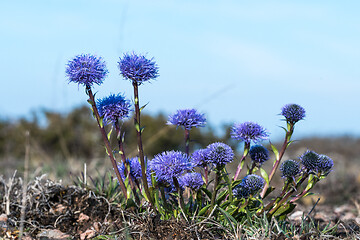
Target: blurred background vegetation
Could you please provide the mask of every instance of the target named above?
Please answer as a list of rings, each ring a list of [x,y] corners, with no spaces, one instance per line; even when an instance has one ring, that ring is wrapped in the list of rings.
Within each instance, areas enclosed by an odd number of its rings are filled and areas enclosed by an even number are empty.
[[[26,139],[25,135],[26,131],[30,131],[30,164],[29,168],[30,178],[42,174],[47,174],[51,179],[61,180],[66,184],[72,184],[72,179],[84,171],[84,167],[86,163],[87,175],[95,177],[112,171],[110,162],[106,155],[97,125],[88,106],[81,106],[66,114],[62,114],[44,110],[33,114],[32,118],[13,120],[0,120],[0,175],[10,178],[16,169],[19,176],[23,175]],[[322,194],[308,198],[309,204],[320,196],[323,202],[334,204],[355,199],[360,199],[360,138],[342,136],[341,137],[321,138],[315,137],[300,139],[291,144],[283,159],[296,159],[307,149],[330,156],[334,161],[335,166],[329,177],[319,184],[315,191]],[[183,130],[175,127],[166,125],[167,117],[160,113],[156,115],[143,114],[141,120],[145,128],[143,135],[144,151],[150,160],[154,155],[167,150],[184,150]],[[230,125],[223,125],[222,135],[215,135],[211,126],[191,130],[191,149],[193,150],[205,147],[209,144],[218,141],[224,142],[230,145],[236,152],[237,157],[233,163],[228,166],[229,173],[234,173],[241,154],[242,145],[230,138]],[[135,157],[137,152],[136,137],[132,117],[123,123],[122,129],[125,134],[125,150],[128,157]],[[271,169],[272,159],[263,165],[265,169]],[[115,135],[112,139],[113,149],[117,149]],[[283,142],[273,143],[279,148]],[[278,183],[282,181],[279,177],[273,180]]]

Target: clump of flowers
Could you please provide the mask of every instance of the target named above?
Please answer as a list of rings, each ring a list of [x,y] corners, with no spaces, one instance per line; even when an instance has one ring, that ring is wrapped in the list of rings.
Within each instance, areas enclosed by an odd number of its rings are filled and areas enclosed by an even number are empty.
[[[112,94],[107,97],[98,100],[97,103],[99,114],[100,116],[104,118],[104,122],[108,124],[113,123],[111,124],[116,124],[118,121],[128,117],[130,112],[130,108],[131,106],[130,101],[126,100],[124,96],[120,94],[114,95],[116,94]]]
[[[159,76],[158,67],[152,58],[147,58],[143,55],[132,52],[124,54],[118,63],[121,76],[132,83],[134,90],[134,126],[136,130],[138,151],[136,157],[127,158],[124,143],[125,136],[121,128],[119,121],[129,116],[131,104],[122,94],[112,94],[102,99],[96,101],[91,89],[94,84],[100,85],[104,80],[108,72],[105,63],[102,58],[91,55],[78,55],[67,64],[66,74],[70,81],[85,87],[93,113],[103,138],[106,151],[110,159],[123,195],[121,199],[123,208],[135,209],[140,212],[145,212],[151,208],[154,214],[160,215],[162,219],[183,216],[187,218],[197,215],[212,218],[222,223],[226,223],[230,219],[234,219],[242,224],[246,223],[250,216],[266,214],[268,219],[275,218],[282,220],[294,209],[296,201],[306,196],[316,183],[323,179],[332,171],[334,164],[330,157],[308,150],[299,157],[300,162],[290,159],[282,162],[282,158],[289,145],[293,142],[292,137],[295,125],[305,118],[305,110],[298,104],[287,104],[282,109],[281,114],[286,120],[285,137],[282,145],[279,149],[269,141],[272,155],[267,148],[258,143],[269,139],[269,134],[265,128],[258,124],[250,121],[238,124],[234,124],[230,130],[231,137],[244,144],[244,149],[241,157],[238,161],[233,150],[227,143],[216,142],[195,151],[190,151],[190,132],[192,128],[203,127],[206,123],[206,117],[194,109],[182,109],[169,116],[167,124],[181,127],[185,134],[185,151],[165,151],[154,156],[153,160],[147,161],[142,144],[142,134],[144,129],[141,125],[140,111],[141,109],[138,90],[139,86]],[[274,197],[270,194],[274,189],[271,182],[279,166],[283,182],[283,186],[280,193]],[[273,164],[269,175],[262,167],[273,157]],[[228,164],[236,159],[238,166],[234,175]],[[244,179],[236,180],[244,167],[249,168]],[[115,134],[117,142],[116,149],[110,144],[110,140]],[[251,165],[245,163],[247,158],[251,159]],[[105,128],[103,123],[112,125]],[[120,155],[121,161],[115,158]]]
[[[75,83],[90,87],[94,84],[98,84],[98,85],[102,84],[104,79],[107,75],[108,71],[106,67],[106,63],[102,59],[101,57],[97,57],[93,55],[87,54],[83,54],[77,56],[72,60],[68,62],[66,70],[66,74],[70,81]]]

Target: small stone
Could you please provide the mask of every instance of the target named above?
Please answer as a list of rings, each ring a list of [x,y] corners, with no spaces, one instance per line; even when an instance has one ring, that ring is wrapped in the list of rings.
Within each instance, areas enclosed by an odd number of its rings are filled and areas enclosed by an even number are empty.
[[[297,221],[301,221],[301,220],[303,216],[303,211],[297,211],[295,212],[289,216],[289,219],[292,220]]]
[[[343,221],[351,220],[355,218],[356,217],[353,213],[349,212],[346,212],[340,219]]]
[[[80,223],[82,223],[87,221],[91,218],[87,215],[82,213],[81,212],[77,221]]]
[[[7,222],[8,218],[6,214],[1,214],[0,217],[0,222]]]
[[[89,239],[95,236],[96,234],[95,230],[89,229],[84,232],[80,234],[80,239],[82,240]]]
[[[47,240],[64,240],[70,238],[70,235],[64,233],[59,230],[55,229],[43,229],[37,236],[38,239]]]

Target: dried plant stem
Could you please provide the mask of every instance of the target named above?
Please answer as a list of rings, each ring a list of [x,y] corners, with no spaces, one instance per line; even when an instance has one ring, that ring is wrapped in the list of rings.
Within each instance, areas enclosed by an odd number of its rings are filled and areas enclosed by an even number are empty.
[[[142,178],[144,190],[147,197],[149,201],[151,206],[154,210],[156,213],[156,210],[154,206],[154,200],[152,195],[150,192],[148,185],[146,170],[146,167],[144,157],[144,156],[141,133],[142,132],[140,120],[140,111],[139,102],[138,85],[136,81],[133,81],[135,109],[134,122],[137,133],[138,152],[141,166],[142,174]]]
[[[126,188],[124,183],[119,172],[116,161],[114,157],[112,149],[103,124],[102,124],[100,120],[100,116],[95,103],[95,99],[91,89],[88,85],[86,88],[87,93],[89,97],[89,100],[88,100],[92,107],[94,115],[96,119],[105,145],[106,151],[111,161],[114,170],[118,179],[121,190],[123,193],[126,199],[128,198]]]
[[[29,168],[30,148],[30,133],[31,132],[27,131],[25,133],[26,144],[25,142],[25,150],[24,169],[24,177],[22,189],[22,196],[21,213],[21,217],[19,233],[19,239],[21,239],[23,235],[24,226],[25,218],[26,203],[27,185]]]

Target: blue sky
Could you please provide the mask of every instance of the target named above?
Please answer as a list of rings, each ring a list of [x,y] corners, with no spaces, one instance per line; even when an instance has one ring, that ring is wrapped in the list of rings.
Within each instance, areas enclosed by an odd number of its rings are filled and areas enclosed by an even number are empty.
[[[149,103],[145,110],[149,113],[163,112],[168,114],[182,108],[195,108],[206,114],[209,123],[216,128],[225,123],[255,121],[269,130],[274,137],[282,136],[280,108],[287,103],[301,104],[307,111],[306,120],[299,123],[296,130],[298,136],[329,136],[349,134],[360,137],[360,95],[360,14],[360,1],[213,1],[168,0],[136,1],[106,0],[100,1],[86,0],[45,0],[19,1],[1,0],[0,5],[0,67],[2,88],[0,108],[2,118],[13,119],[44,108],[49,110],[66,112],[86,102],[86,96],[83,89],[75,84],[69,84],[64,73],[66,63],[76,55],[86,53],[102,56],[107,64],[110,73],[103,85],[94,87],[98,97],[106,96],[110,93],[124,92],[128,98],[132,98],[131,84],[120,77],[116,64],[124,52],[135,51],[154,58],[160,69],[160,77],[154,82],[140,86],[140,100],[142,104]]]

